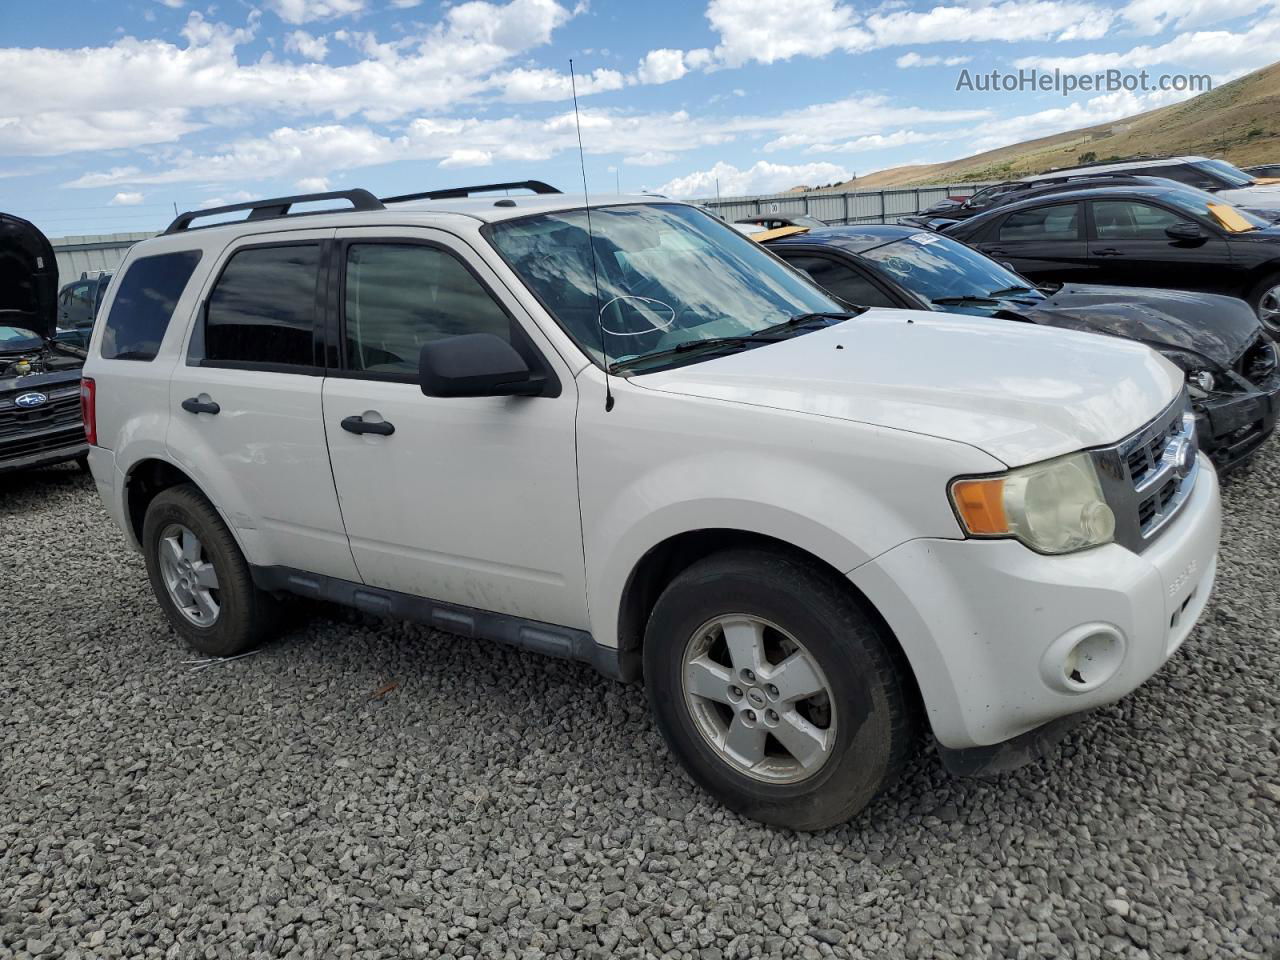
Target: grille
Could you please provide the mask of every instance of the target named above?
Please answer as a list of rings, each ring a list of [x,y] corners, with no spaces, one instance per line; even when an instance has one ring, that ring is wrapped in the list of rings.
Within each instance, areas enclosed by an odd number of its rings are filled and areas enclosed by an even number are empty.
[[[10,391],[0,397],[0,458],[15,458],[84,441],[78,385],[72,385],[43,390],[49,398],[48,402],[40,407],[29,409],[18,408],[14,402],[16,397],[31,391],[25,390]]]
[[[1185,398],[1170,407],[1153,422],[1119,445],[1118,452],[1123,465],[1131,509],[1136,513],[1136,526],[1141,542],[1148,541],[1176,514],[1193,489],[1198,471],[1195,417],[1187,410]]]

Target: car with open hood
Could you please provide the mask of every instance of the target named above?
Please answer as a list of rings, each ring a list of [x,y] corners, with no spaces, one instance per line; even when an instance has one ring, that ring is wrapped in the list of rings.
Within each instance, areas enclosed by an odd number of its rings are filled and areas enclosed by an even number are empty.
[[[1039,287],[974,249],[950,237],[904,226],[865,225],[794,234],[765,242],[772,251],[847,303],[995,317],[1053,327],[1099,333],[1135,340],[1152,347],[1184,371],[1197,420],[1200,445],[1223,471],[1245,462],[1272,433],[1280,407],[1280,369],[1275,348],[1247,303],[1235,298],[1178,291],[1083,284],[1044,283]]]
[[[56,259],[47,237],[31,223],[6,214],[0,214],[0,472],[83,459],[88,449],[81,419],[80,386],[84,352],[58,340],[57,311],[58,277]]]
[[[1273,339],[1280,338],[1280,226],[1198,189],[1176,186],[1095,186],[1034,198],[996,208],[947,228],[946,235],[962,240],[1037,282],[1079,282],[1167,288],[1223,294],[1247,300]]]
[[[619,680],[643,680],[658,729],[693,779],[742,814],[792,828],[814,829],[849,819],[904,768],[925,718],[946,763],[963,772],[1002,770],[1042,753],[1080,713],[1127,695],[1176,653],[1206,606],[1214,581],[1221,519],[1216,470],[1198,448],[1183,372],[1144,346],[1112,337],[919,310],[850,309],[738,231],[693,206],[642,195],[582,200],[531,180],[379,198],[364,190],[270,199],[180,215],[162,235],[133,246],[112,283],[91,340],[84,384],[93,476],[111,517],[142,554],[157,602],[180,637],[210,656],[233,656],[271,635],[284,594],[311,596],[586,663]]]

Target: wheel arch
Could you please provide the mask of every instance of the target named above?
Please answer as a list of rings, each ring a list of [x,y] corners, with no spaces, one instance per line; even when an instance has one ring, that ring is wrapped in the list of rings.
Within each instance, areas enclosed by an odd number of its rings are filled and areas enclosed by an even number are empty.
[[[682,572],[698,561],[713,554],[735,549],[754,548],[791,556],[814,567],[830,578],[835,585],[853,599],[872,621],[890,649],[917,703],[921,697],[914,671],[895,633],[870,599],[833,564],[812,552],[773,536],[743,529],[717,527],[685,531],[668,537],[650,548],[634,566],[626,580],[618,608],[617,634],[619,671],[625,681],[641,680],[644,632],[654,605],[664,589]]]
[[[141,545],[143,526],[147,509],[154,498],[166,489],[183,484],[191,484],[199,490],[198,486],[190,476],[171,462],[157,457],[146,457],[133,464],[125,475],[125,515],[129,525],[129,532],[136,544]],[[202,489],[201,494],[208,498]]]

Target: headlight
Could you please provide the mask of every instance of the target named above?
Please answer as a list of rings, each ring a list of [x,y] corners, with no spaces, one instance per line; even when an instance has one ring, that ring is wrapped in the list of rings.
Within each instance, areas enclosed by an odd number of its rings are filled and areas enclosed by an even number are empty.
[[[1214,391],[1216,384],[1216,379],[1211,371],[1203,370],[1196,370],[1187,373],[1187,384],[1194,395],[1197,391],[1201,397]]]
[[[1105,501],[1092,458],[1087,453],[1077,453],[1039,464],[1013,470],[999,476],[959,479],[952,482],[949,492],[957,514],[969,536],[1015,538],[1037,551],[1049,554],[1064,554],[1112,542],[1115,529],[1115,516]]]

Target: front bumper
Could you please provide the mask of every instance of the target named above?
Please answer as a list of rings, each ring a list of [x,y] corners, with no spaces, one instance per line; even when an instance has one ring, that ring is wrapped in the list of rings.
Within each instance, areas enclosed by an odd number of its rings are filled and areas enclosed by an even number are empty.
[[[1216,394],[1194,403],[1199,446],[1212,460],[1219,471],[1226,472],[1244,463],[1274,432],[1280,408],[1280,372],[1254,392],[1239,394]]]
[[[89,448],[82,435],[80,440],[52,447],[47,447],[34,452],[13,456],[6,456],[0,452],[0,474],[21,470],[52,465],[77,459],[87,454]]]
[[[1150,678],[1184,642],[1208,601],[1216,573],[1221,516],[1216,473],[1203,458],[1194,491],[1163,533],[1140,554],[1114,543],[1067,556],[1043,556],[1012,540],[912,540],[850,572],[850,579],[879,610],[903,647],[913,669],[937,740],[945,748],[965,749],[1001,743],[1056,720],[1118,700]]]

